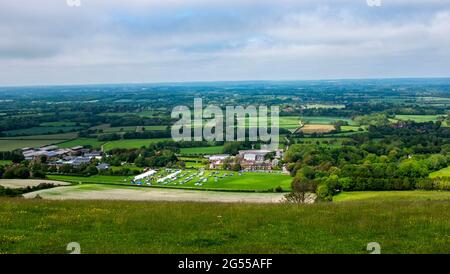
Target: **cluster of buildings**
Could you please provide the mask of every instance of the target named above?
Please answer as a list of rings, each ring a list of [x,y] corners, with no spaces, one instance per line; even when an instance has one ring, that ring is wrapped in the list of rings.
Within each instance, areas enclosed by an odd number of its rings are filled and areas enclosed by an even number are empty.
[[[73,153],[76,153],[78,147],[73,148],[69,149],[68,148],[62,149],[58,148],[58,146],[54,145],[50,145],[52,146],[47,146],[39,148],[23,148],[22,151],[23,155],[26,160],[32,160],[36,158],[41,156],[45,156],[49,159],[50,158],[59,157]],[[78,148],[82,150],[83,147]]]
[[[91,151],[80,146],[76,146],[71,148],[60,148],[56,145],[52,145],[39,148],[23,148],[22,153],[26,160],[33,160],[38,158],[42,156],[47,156],[47,165],[59,166],[66,165],[79,166],[85,164],[90,164],[94,158],[100,160],[102,157],[102,152],[98,151]],[[101,164],[97,167],[100,169],[108,169],[110,165],[106,164]]]
[[[224,154],[204,156],[209,160],[210,166],[209,164],[210,169],[215,169],[222,168],[225,160],[229,158],[234,160],[238,162],[243,170],[249,171],[264,170],[271,170],[275,168],[279,165],[280,160],[283,156],[283,151],[279,149],[274,151],[266,150],[242,150],[235,156],[231,156],[228,154]],[[269,153],[275,154],[271,157],[267,157]]]
[[[212,169],[217,169],[222,168],[222,167],[225,160],[231,156],[228,154],[220,154],[216,155],[209,155],[205,156],[209,161],[209,168]]]

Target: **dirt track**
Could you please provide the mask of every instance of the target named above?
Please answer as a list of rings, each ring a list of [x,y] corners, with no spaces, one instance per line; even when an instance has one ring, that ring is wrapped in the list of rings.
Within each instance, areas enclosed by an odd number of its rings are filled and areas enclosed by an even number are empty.
[[[69,185],[71,184],[64,182],[53,181],[47,180],[17,179],[0,179],[0,186],[2,186],[6,188],[24,188],[28,186],[32,187],[43,183],[52,184],[56,186]]]
[[[119,200],[142,201],[182,201],[205,202],[233,202],[256,203],[279,203],[283,198],[284,194],[278,193],[246,193],[228,192],[206,191],[181,190],[177,189],[143,188],[135,188],[127,187],[121,188],[96,185],[82,185],[80,186],[67,186],[33,192],[24,195],[25,198],[34,198],[37,194],[44,199],[61,200]]]

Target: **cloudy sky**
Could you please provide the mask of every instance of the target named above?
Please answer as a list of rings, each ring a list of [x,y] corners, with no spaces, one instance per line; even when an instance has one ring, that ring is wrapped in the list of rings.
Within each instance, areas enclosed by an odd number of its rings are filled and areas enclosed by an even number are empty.
[[[81,0],[81,7],[70,7],[65,0],[1,0],[0,5],[0,85],[69,84],[235,80],[260,80],[404,77],[435,77],[450,76],[450,0],[382,0],[381,7],[369,7],[366,0],[141,0]]]

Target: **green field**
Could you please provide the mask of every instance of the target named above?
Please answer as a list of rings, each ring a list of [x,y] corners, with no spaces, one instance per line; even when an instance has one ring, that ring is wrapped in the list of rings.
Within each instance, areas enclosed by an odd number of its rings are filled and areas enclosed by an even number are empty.
[[[149,144],[158,142],[163,141],[168,141],[173,139],[167,138],[158,138],[156,139],[129,139],[113,141],[108,142],[104,144],[104,150],[107,151],[116,148],[125,148],[123,149],[139,148],[143,146],[149,146]]]
[[[300,122],[299,117],[295,116],[282,116],[280,117],[279,118],[279,128],[282,128],[287,129],[293,131],[299,127],[300,126]],[[238,128],[242,128],[241,123],[243,122],[244,118],[237,118],[237,122],[236,127]],[[245,128],[250,128],[250,120],[248,116],[245,119]],[[270,117],[267,122],[267,126],[269,127],[271,126],[271,122]],[[191,127],[194,128],[194,124],[191,124]],[[205,119],[204,123],[206,123],[208,119]],[[255,120],[256,124],[257,123],[259,121]],[[258,125],[255,126],[258,127]]]
[[[305,116],[301,117],[293,116],[283,116],[279,118],[279,127],[284,128],[290,130],[294,130],[300,127],[300,121],[304,124],[310,124],[329,125],[341,120],[347,122],[351,126],[356,124],[349,118],[342,117],[314,116],[309,117]],[[357,127],[350,127],[347,129],[342,130],[357,130]]]
[[[310,117],[286,116],[280,116],[279,119],[279,127],[293,131],[299,127],[301,121],[305,122],[309,124],[326,124],[324,125],[332,124],[340,120],[345,121],[349,123],[349,125],[356,125],[350,118],[341,117],[315,116]],[[135,131],[137,126],[112,127],[107,124],[92,127],[91,129],[101,129],[105,133]],[[167,125],[160,125],[156,126],[144,126],[145,130],[165,130],[167,127]],[[248,116],[246,119],[246,127],[249,127]],[[192,129],[194,126],[192,123],[191,125]],[[270,127],[270,120],[269,125]]]
[[[135,202],[117,201],[60,201],[12,199],[0,198],[0,253],[67,253],[66,248],[67,244],[75,241],[80,243],[82,253],[253,253],[356,253],[367,254],[366,245],[371,242],[380,242],[382,253],[450,253],[450,203],[441,201],[400,201],[331,203],[301,206],[296,205],[234,204],[208,203]]]
[[[61,133],[63,134],[41,135],[24,136],[16,137],[0,138],[0,151],[9,151],[22,148],[29,147],[39,147],[48,145],[53,144],[58,144],[67,140],[73,139],[77,137],[78,133]]]
[[[448,168],[444,168],[438,171],[430,173],[429,177],[431,178],[446,177],[450,177],[450,167],[446,167]]]
[[[275,173],[271,174],[247,172],[239,176],[237,172],[228,172],[220,171],[219,174],[208,176],[214,171],[205,171],[204,176],[202,176],[208,180],[200,185],[195,185],[196,182],[200,180],[200,177],[195,176],[192,180],[182,185],[183,177],[167,184],[159,184],[153,181],[153,186],[160,187],[178,188],[185,189],[215,190],[238,191],[272,191],[279,186],[285,191],[290,190],[292,179],[289,175],[277,174]],[[111,184],[130,185],[130,182],[134,176],[108,176],[98,175],[86,177],[59,175],[49,175],[48,178],[52,180],[76,183]],[[198,174],[198,171],[194,170],[185,170],[182,174],[186,177],[190,174]],[[215,182],[214,176],[220,177]],[[229,175],[227,176],[222,178],[223,173]]]
[[[167,126],[165,125],[159,125],[155,126],[143,126],[139,127],[145,129],[145,131],[162,131],[167,129]]]
[[[333,124],[338,121],[343,121],[348,122],[349,125],[355,125],[354,121],[353,121],[349,118],[341,117],[321,116],[316,116],[308,117],[310,116],[305,116],[300,118],[304,124],[317,124],[328,125]]]
[[[195,169],[204,168],[208,166],[208,164],[205,164],[199,161],[200,162],[185,162],[185,167],[187,168],[191,168]]]
[[[44,127],[42,126],[40,127],[35,127],[23,129],[14,130],[6,131],[2,132],[7,136],[15,136],[30,135],[51,134],[67,132],[70,132],[78,130],[82,128],[81,126],[48,126]]]
[[[86,126],[89,124],[85,123],[81,123],[66,121],[62,121],[58,122],[45,122],[40,124],[41,127],[69,127],[81,125],[82,126]]]
[[[411,120],[417,122],[435,122],[437,121],[439,117],[445,116],[447,115],[397,115],[396,114],[395,119],[404,121]]]
[[[57,145],[61,148],[70,148],[76,146],[85,146],[89,145],[93,147],[94,148],[100,148],[101,146],[104,142],[98,141],[97,139],[93,138],[79,138],[77,139],[65,142],[59,144]]]
[[[187,168],[191,168],[195,169],[204,168],[208,166],[208,161],[204,158],[201,156],[196,156],[190,157],[182,156],[177,158],[179,159],[179,160],[184,162],[186,167]]]
[[[107,127],[103,129],[103,133],[110,133],[127,132],[135,132],[137,128],[136,126],[122,126],[120,127]]]
[[[199,155],[214,154],[218,154],[222,153],[223,149],[223,146],[211,146],[207,147],[199,147],[185,148],[181,148],[180,151],[181,155]]]
[[[416,190],[414,191],[366,191],[344,192],[333,197],[333,201],[336,202],[368,201],[382,201],[386,202],[391,201],[402,201],[409,200],[420,201],[441,200],[445,200],[450,203],[450,192],[441,191],[422,191]]]
[[[0,139],[0,151],[10,151],[27,147],[39,147],[57,143],[62,141],[60,140],[10,140]]]
[[[368,130],[364,127],[354,126],[341,126],[341,131],[353,131],[357,132],[361,129],[363,130],[361,131],[366,131]]]
[[[300,127],[300,118],[296,116],[281,116],[283,117],[279,117],[279,127],[293,131]]]
[[[54,134],[48,135],[34,135],[28,136],[10,137],[6,137],[0,138],[0,140],[59,140],[59,142],[61,142],[65,140],[69,140],[77,138],[78,134],[79,133],[73,132],[69,133]]]

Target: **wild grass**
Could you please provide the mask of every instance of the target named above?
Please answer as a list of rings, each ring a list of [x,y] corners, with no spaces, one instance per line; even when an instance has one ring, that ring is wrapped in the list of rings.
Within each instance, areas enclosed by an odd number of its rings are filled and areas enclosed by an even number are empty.
[[[152,202],[92,201],[62,201],[11,199],[1,198],[0,203],[0,253],[66,253],[66,247],[69,242],[80,242],[82,253],[368,253],[365,248],[369,242],[380,242],[382,253],[450,253],[450,203],[446,201],[421,201],[413,200],[391,201],[368,201],[320,204],[300,206],[296,205],[186,203]]]
[[[344,192],[334,196],[333,201],[336,202],[364,201],[368,200],[384,202],[391,201],[398,201],[407,200],[422,201],[441,200],[445,200],[450,203],[450,192],[446,191],[426,191],[414,190],[412,191],[366,191]]]

